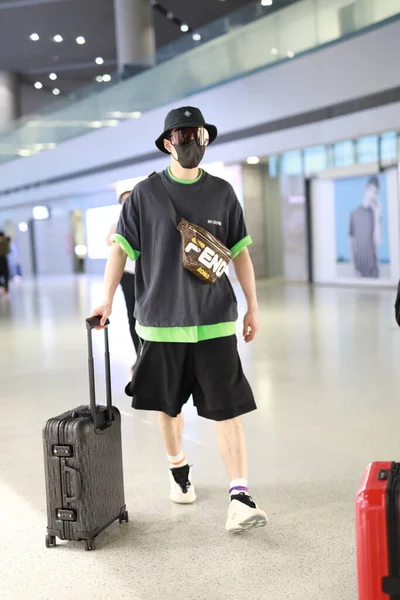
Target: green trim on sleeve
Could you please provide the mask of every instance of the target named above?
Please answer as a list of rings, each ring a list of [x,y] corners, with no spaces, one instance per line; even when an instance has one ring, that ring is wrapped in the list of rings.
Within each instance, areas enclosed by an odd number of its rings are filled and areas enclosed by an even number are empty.
[[[236,331],[236,322],[219,323],[212,325],[202,326],[180,327],[143,327],[137,321],[136,326],[136,330],[140,338],[146,341],[154,342],[173,343],[195,343],[203,341],[235,335]]]
[[[250,235],[248,235],[237,243],[234,247],[230,249],[232,254],[232,258],[234,259],[247,247],[252,243],[252,239]]]
[[[117,233],[116,233],[111,236],[111,242],[114,243],[118,243],[125,252],[129,258],[133,261],[137,260],[140,256],[140,252],[132,249],[132,248],[128,241],[121,235]]]
[[[200,173],[198,177],[196,179],[192,180],[180,179],[176,177],[173,175],[170,167],[168,167],[168,171],[167,171],[170,178],[174,181],[178,183],[187,185],[188,184],[192,184],[196,183],[200,180],[203,175],[203,171],[204,170],[200,169]]]

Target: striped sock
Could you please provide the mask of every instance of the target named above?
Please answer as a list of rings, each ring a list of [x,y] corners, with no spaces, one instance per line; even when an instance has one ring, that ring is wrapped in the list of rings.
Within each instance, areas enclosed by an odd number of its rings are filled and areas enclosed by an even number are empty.
[[[242,493],[249,495],[248,490],[248,480],[243,478],[239,478],[241,479],[236,479],[231,481],[230,486],[229,493],[231,496],[236,495]]]
[[[184,454],[182,450],[178,455],[174,456],[171,456],[167,454],[167,456],[169,463],[171,469],[175,468],[179,468],[184,466],[188,464],[185,454]]]

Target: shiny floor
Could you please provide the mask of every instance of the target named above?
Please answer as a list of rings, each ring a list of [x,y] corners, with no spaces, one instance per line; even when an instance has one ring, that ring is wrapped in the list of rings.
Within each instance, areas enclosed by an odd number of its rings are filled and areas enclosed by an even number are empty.
[[[261,332],[253,346],[240,345],[244,365],[256,393],[260,410],[244,418],[248,437],[251,494],[270,515],[269,528],[232,538],[223,531],[227,507],[227,477],[217,450],[214,423],[199,420],[191,407],[186,408],[185,449],[192,464],[199,502],[187,508],[169,504],[166,462],[153,414],[133,412],[123,392],[134,358],[130,343],[123,300],[118,291],[110,333],[113,364],[114,400],[123,413],[123,444],[127,502],[131,518],[128,526],[113,525],[99,540],[97,551],[88,554],[80,544],[60,542],[56,549],[45,549],[44,540],[46,524],[41,429],[47,418],[87,401],[86,349],[84,319],[90,307],[101,298],[101,280],[82,277],[15,282],[9,297],[0,296],[0,598],[10,600],[85,600],[89,598],[145,600],[219,600],[244,598],[252,600],[356,600],[354,498],[363,469],[370,460],[400,458],[399,437],[400,333],[393,322],[393,290],[337,289],[263,283],[259,286],[261,306]],[[102,334],[95,334],[99,395],[102,391]]]

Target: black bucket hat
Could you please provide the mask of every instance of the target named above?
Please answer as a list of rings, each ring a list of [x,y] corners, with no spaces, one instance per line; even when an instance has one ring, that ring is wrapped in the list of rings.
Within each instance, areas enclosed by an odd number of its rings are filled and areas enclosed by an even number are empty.
[[[209,144],[211,144],[216,138],[218,133],[217,128],[213,125],[207,124],[200,109],[190,106],[187,106],[172,110],[167,115],[164,126],[164,131],[157,139],[155,143],[158,149],[167,155],[169,153],[165,148],[163,142],[169,132],[174,129],[178,129],[186,127],[198,127],[203,126],[208,131],[210,139]]]

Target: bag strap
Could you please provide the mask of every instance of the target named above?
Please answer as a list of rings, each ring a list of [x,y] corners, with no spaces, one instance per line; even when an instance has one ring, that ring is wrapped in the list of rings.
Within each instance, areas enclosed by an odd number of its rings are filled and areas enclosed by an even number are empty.
[[[162,204],[168,215],[177,228],[181,218],[177,214],[171,198],[165,186],[159,173],[154,172],[149,175],[149,179],[151,179],[154,185],[154,189],[157,191],[156,195],[158,200]]]

